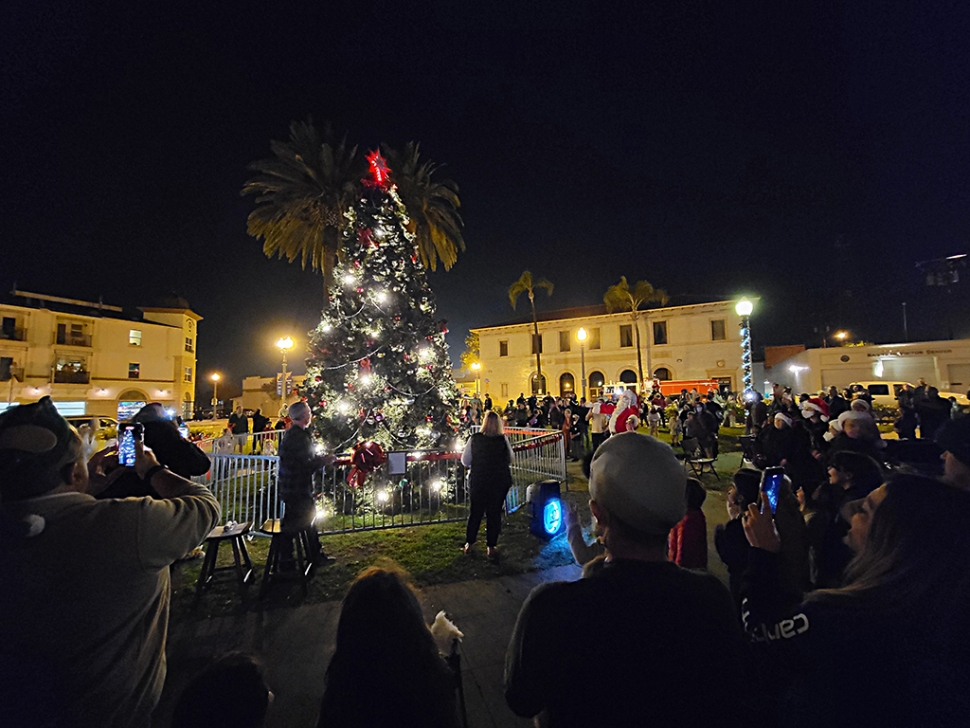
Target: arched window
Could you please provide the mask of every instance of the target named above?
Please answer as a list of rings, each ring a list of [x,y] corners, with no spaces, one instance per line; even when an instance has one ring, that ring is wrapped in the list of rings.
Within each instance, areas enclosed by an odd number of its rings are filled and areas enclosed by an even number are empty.
[[[560,396],[564,396],[571,394],[575,391],[575,381],[573,375],[569,373],[565,373],[560,376],[559,381]]]
[[[602,372],[594,370],[589,376],[589,386],[592,387],[601,388],[605,383],[605,376]]]
[[[636,384],[638,380],[637,374],[633,370],[627,369],[622,371],[619,378],[621,382],[628,384]]]
[[[547,392],[546,385],[546,378],[544,374],[541,378],[535,373],[532,374],[531,381],[532,394],[539,395],[545,394]]]
[[[669,369],[665,367],[658,367],[654,372],[654,378],[655,378],[661,381],[668,381],[672,379],[671,374]]]
[[[119,422],[130,420],[139,410],[147,404],[148,398],[146,394],[137,390],[127,390],[120,395],[118,399],[118,418]]]

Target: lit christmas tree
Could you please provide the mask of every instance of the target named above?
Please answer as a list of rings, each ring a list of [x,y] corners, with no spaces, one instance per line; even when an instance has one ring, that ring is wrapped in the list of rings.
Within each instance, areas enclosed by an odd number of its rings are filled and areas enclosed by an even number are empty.
[[[341,242],[344,257],[335,268],[329,306],[311,337],[304,393],[313,411],[313,427],[329,449],[341,452],[362,441],[374,441],[390,450],[450,447],[458,429],[459,391],[452,378],[444,321],[435,321],[436,303],[411,235],[406,231],[407,215],[384,159],[377,151],[369,154],[370,174],[363,184],[360,200],[347,214],[349,220]]]

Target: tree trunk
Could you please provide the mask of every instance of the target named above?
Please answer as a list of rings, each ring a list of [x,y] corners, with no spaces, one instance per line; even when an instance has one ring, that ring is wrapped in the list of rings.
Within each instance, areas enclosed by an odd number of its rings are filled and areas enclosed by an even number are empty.
[[[635,339],[637,354],[637,361],[639,381],[638,388],[642,394],[644,383],[644,378],[641,349],[641,338],[639,326],[639,318],[637,310],[633,309],[632,315],[633,325],[635,333]]]
[[[539,337],[536,311],[534,305],[534,294],[530,289],[529,293],[530,303],[533,315],[534,333],[533,345],[535,349],[537,366],[537,378],[536,387],[542,387],[543,379],[541,369],[541,341]],[[544,389],[540,392],[545,394]]]

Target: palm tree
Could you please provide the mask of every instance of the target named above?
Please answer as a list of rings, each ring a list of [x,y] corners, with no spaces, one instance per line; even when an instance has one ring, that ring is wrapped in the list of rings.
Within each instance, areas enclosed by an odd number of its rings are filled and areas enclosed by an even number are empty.
[[[434,271],[439,260],[447,271],[456,263],[458,251],[465,251],[465,245],[461,230],[463,222],[458,210],[460,203],[457,184],[450,180],[434,181],[431,177],[439,167],[429,160],[421,161],[417,142],[409,142],[400,153],[383,144],[384,153],[391,171],[391,175],[409,217],[407,228],[415,237],[414,241],[424,265]]]
[[[348,147],[345,138],[335,145],[331,143],[329,129],[322,135],[310,121],[291,123],[289,142],[271,141],[272,157],[251,163],[248,168],[260,174],[244,184],[241,195],[255,194],[257,206],[250,214],[247,221],[249,234],[263,241],[263,251],[268,257],[277,256],[292,262],[299,258],[304,269],[309,261],[313,270],[322,270],[326,297],[337,258],[342,258],[341,235],[347,222],[344,214],[358,197],[359,185],[366,169],[356,146]]]
[[[528,270],[523,272],[520,277],[508,290],[511,306],[515,309],[519,295],[525,292],[529,298],[533,317],[534,331],[533,346],[535,350],[537,369],[536,383],[544,391],[544,380],[541,370],[541,340],[539,336],[536,312],[534,302],[535,297],[534,288],[544,288],[551,297],[554,286],[551,282],[543,278],[533,282],[532,274]]]
[[[609,313],[619,310],[630,311],[636,339],[637,361],[639,381],[639,386],[643,388],[644,376],[641,352],[641,342],[639,324],[639,307],[645,303],[656,302],[663,306],[668,302],[669,297],[663,289],[655,289],[648,281],[638,281],[631,290],[626,278],[622,276],[620,282],[610,287],[604,295],[604,302]],[[647,345],[647,365],[652,380],[652,372],[650,358],[650,333],[648,330]]]

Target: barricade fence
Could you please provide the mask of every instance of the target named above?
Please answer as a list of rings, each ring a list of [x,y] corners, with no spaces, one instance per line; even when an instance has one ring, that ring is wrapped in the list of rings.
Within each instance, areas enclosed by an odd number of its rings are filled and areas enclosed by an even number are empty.
[[[317,472],[313,487],[317,495],[317,528],[322,534],[405,527],[467,520],[469,504],[468,472],[460,463],[461,452],[433,451],[388,453],[388,461],[364,474],[356,473],[347,457]],[[266,520],[283,516],[278,494],[279,457],[275,456],[215,452],[210,455],[210,472],[193,480],[207,485],[222,505],[222,521],[253,522],[256,529]],[[566,482],[565,455],[561,433],[547,430],[509,428],[506,432],[513,447],[513,484],[506,501],[507,512],[512,513],[524,504],[527,487],[538,480],[553,479]]]
[[[274,455],[278,453],[280,441],[285,430],[274,430],[257,433],[246,433],[216,438],[208,438],[194,443],[208,454]]]

